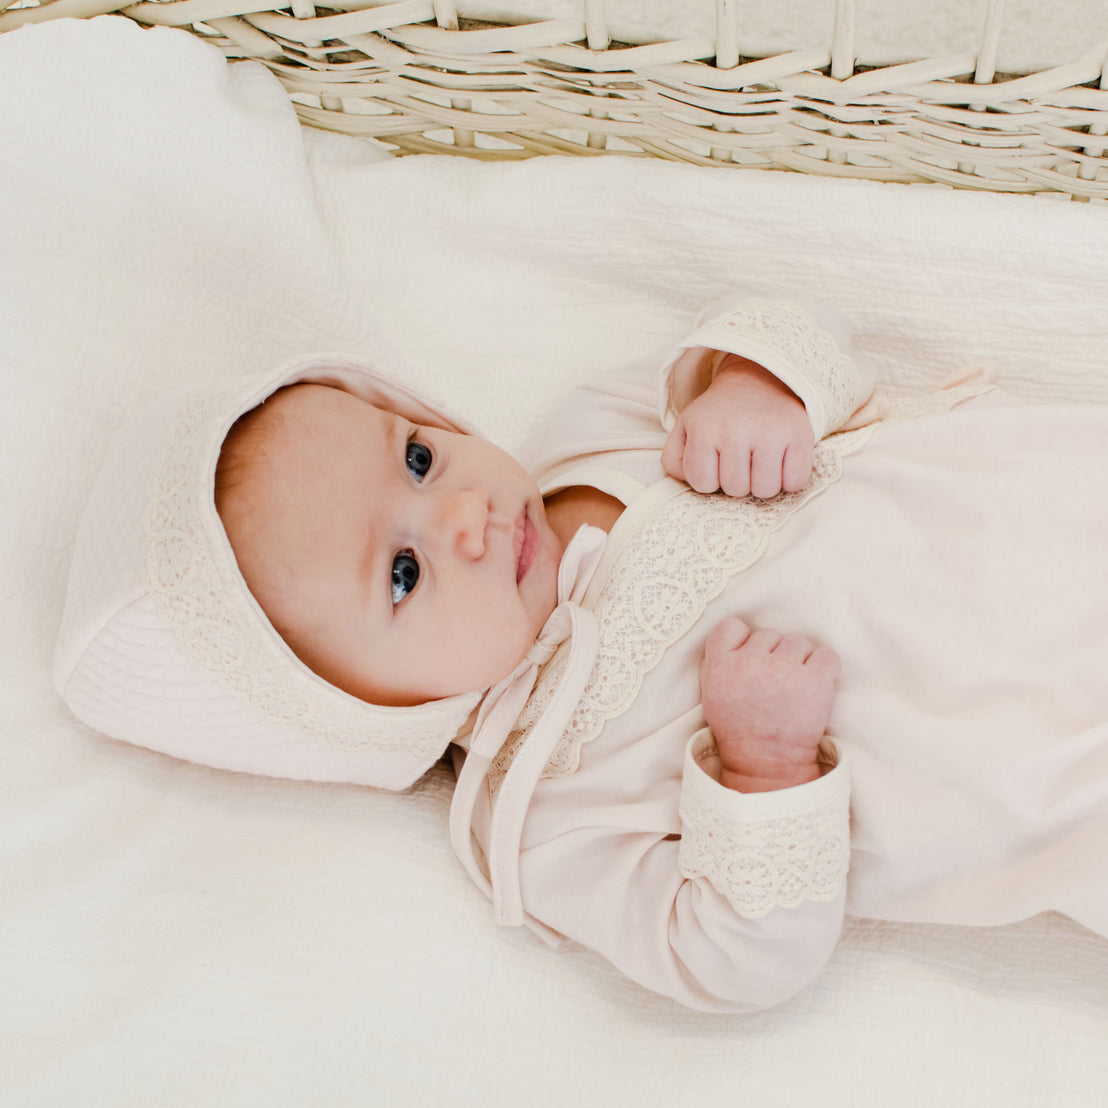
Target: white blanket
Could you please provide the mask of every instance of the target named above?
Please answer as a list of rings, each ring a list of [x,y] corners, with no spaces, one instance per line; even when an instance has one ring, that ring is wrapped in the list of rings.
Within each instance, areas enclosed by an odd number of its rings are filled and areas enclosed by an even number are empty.
[[[1108,206],[602,159],[487,166],[451,159],[384,160],[370,145],[301,132],[277,84],[255,65],[234,66],[186,35],[107,19],[44,24],[0,37],[0,581],[0,1101],[7,1105],[734,1105],[1101,1105],[1108,1085],[1108,943],[1056,916],[989,931],[853,921],[822,979],[787,1005],[752,1017],[710,1018],[641,992],[584,950],[551,952],[523,931],[501,931],[449,853],[445,822],[450,780],[437,771],[405,795],[242,777],[183,764],[91,734],[70,718],[50,688],[49,665],[77,514],[107,433],[147,395],[186,375],[249,372],[313,349],[371,356],[381,332],[407,356],[415,374],[512,446],[538,407],[573,382],[671,341],[699,302],[735,284],[826,299],[856,319],[865,349],[902,384],[985,366],[1029,394],[1108,399]]]

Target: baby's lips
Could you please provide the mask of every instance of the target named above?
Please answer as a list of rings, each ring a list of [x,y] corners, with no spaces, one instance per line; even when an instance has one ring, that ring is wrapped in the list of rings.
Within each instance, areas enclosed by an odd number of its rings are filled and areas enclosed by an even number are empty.
[[[533,563],[536,555],[538,542],[538,532],[530,518],[529,512],[525,504],[517,529],[517,535],[519,542],[516,557],[516,579],[517,585],[521,582]]]
[[[519,567],[524,543],[526,526],[525,522],[526,516],[526,506],[516,519],[513,530],[513,545],[514,563],[516,567],[518,580]]]

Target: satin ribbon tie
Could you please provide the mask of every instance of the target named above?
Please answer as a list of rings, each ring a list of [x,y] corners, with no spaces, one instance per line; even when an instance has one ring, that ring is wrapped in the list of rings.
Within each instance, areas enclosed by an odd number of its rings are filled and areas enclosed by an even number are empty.
[[[524,916],[519,889],[518,852],[529,799],[582,694],[596,658],[599,636],[595,616],[579,606],[599,563],[607,537],[602,530],[586,525],[579,529],[564,552],[558,575],[558,603],[525,656],[510,674],[487,692],[479,711],[451,805],[450,831],[453,848],[474,881],[492,898],[497,921],[508,925],[523,923]],[[565,641],[569,642],[567,664],[546,708],[517,753],[499,789],[490,825],[486,873],[477,858],[471,831],[474,813],[491,764],[511,733],[532,692],[541,669]]]

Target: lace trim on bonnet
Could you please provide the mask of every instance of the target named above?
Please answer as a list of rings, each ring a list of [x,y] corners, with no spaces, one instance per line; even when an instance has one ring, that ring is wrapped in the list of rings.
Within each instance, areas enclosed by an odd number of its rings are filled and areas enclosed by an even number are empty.
[[[432,759],[441,754],[480,698],[479,692],[400,709],[368,704],[326,683],[300,662],[274,630],[245,586],[215,509],[211,491],[215,467],[227,426],[227,412],[248,410],[250,394],[241,387],[189,397],[153,474],[143,525],[146,534],[145,581],[159,611],[174,630],[180,646],[197,665],[215,676],[222,686],[269,721],[343,750],[399,753],[417,759]]]

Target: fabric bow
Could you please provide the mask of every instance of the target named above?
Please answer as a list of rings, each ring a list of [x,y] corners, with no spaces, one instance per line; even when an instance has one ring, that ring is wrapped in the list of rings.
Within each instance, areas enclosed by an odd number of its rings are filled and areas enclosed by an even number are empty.
[[[514,670],[487,693],[477,716],[451,805],[450,834],[454,850],[474,881],[491,897],[498,922],[511,926],[525,922],[519,886],[518,856],[523,823],[532,792],[581,697],[597,656],[599,634],[595,616],[579,606],[602,556],[607,537],[603,530],[585,524],[578,530],[564,552],[558,571],[558,602],[530,649]],[[492,762],[511,733],[532,692],[541,669],[563,642],[570,641],[567,664],[549,703],[516,754],[502,782],[490,820],[485,874],[476,856],[472,832],[474,813]]]

